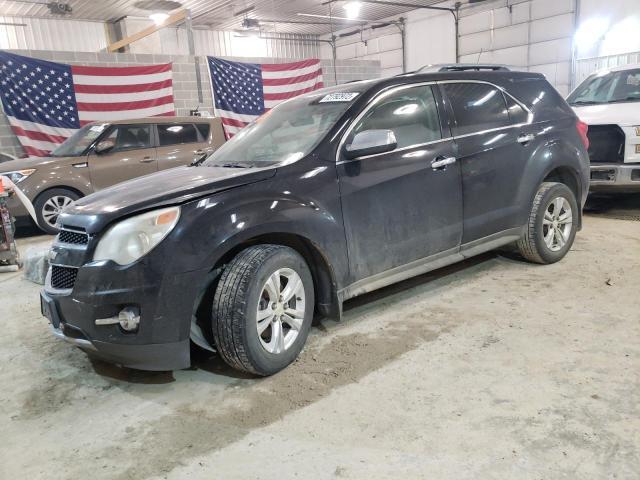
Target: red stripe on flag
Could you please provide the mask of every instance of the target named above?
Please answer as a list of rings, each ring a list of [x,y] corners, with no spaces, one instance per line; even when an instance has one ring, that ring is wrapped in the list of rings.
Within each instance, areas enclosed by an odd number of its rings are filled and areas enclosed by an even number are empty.
[[[318,65],[320,64],[320,60],[316,59],[311,59],[298,62],[287,63],[277,64],[261,64],[262,71],[274,72],[292,70],[309,67],[317,64]]]
[[[135,93],[142,92],[170,87],[172,87],[172,80],[170,79],[164,81],[148,83],[127,85],[81,85],[75,84],[74,89],[76,93],[105,94],[130,93]]]
[[[268,100],[273,101],[284,100],[292,98],[305,93],[311,92],[320,88],[322,88],[322,83],[320,82],[304,89],[294,91],[275,93],[264,93],[264,97],[263,97],[266,102]]]
[[[71,65],[72,75],[114,76],[139,75],[153,74],[171,71],[172,63],[167,64],[143,66],[123,67],[103,67],[81,66]]]
[[[54,143],[61,143],[65,141],[68,137],[51,135],[41,132],[29,130],[24,130],[23,128],[16,126],[11,126],[12,130],[16,136],[24,136],[29,138],[33,140],[46,141]]]
[[[249,124],[247,123],[249,122],[245,122],[227,117],[222,117],[222,123],[225,125],[233,126],[242,128]]]
[[[273,79],[269,79],[263,78],[263,86],[271,86],[286,85],[298,83],[314,79],[322,75],[322,70],[320,69],[315,72],[307,73],[309,74],[299,76],[283,78]]]
[[[147,108],[166,104],[173,103],[173,95],[153,99],[127,102],[98,103],[77,102],[78,111],[104,112],[102,111],[120,111],[133,110]]]
[[[49,156],[50,152],[42,150],[29,146],[23,146],[23,150],[30,156],[44,157]]]

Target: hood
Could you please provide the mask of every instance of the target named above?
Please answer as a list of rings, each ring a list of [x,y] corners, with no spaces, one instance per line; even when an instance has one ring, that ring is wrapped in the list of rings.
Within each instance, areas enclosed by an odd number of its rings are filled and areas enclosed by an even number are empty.
[[[28,157],[30,158],[18,159],[0,163],[0,174],[12,171],[34,168],[38,168],[39,166],[43,166],[50,163],[59,162],[66,159],[66,157]]]
[[[628,102],[624,103],[615,103],[595,105],[577,106],[572,107],[579,118],[583,121],[590,125],[616,124],[622,126],[631,126],[640,125],[640,103],[636,102]]]
[[[182,203],[203,196],[210,195],[219,191],[268,179],[275,175],[276,171],[275,167],[255,168],[195,167],[185,166],[167,170],[127,181],[82,198],[66,209],[60,217],[61,224],[84,228],[89,233],[98,232],[108,224],[117,219],[139,211]]]

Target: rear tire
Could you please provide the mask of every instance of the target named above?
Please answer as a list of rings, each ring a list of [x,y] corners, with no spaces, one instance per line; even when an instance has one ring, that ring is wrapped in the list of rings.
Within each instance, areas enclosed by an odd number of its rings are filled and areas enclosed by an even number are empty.
[[[62,188],[54,188],[44,192],[37,197],[34,203],[34,207],[38,223],[39,228],[48,234],[53,235],[57,234],[59,230],[54,226],[60,213],[65,208],[80,197],[76,192]]]
[[[522,256],[529,261],[541,264],[549,264],[554,263],[562,259],[570,249],[574,241],[579,218],[579,208],[573,192],[565,184],[553,182],[546,182],[541,184],[534,199],[525,234],[517,243],[518,248]]]
[[[278,245],[257,245],[240,252],[227,266],[221,276],[214,296],[212,312],[212,328],[215,345],[223,360],[235,369],[263,376],[271,375],[283,369],[295,360],[304,346],[311,326],[314,309],[314,288],[311,273],[303,257],[291,248]]]

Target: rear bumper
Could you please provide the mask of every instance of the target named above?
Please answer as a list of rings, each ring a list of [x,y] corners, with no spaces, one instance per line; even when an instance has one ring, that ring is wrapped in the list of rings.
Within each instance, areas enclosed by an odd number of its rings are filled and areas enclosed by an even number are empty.
[[[590,191],[594,192],[621,191],[640,191],[640,164],[591,164],[591,174]]]

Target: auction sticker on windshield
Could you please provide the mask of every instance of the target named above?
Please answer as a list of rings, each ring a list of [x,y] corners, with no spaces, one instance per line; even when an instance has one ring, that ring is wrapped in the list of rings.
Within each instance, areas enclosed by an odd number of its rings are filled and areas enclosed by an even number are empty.
[[[356,92],[341,92],[337,93],[333,93],[325,95],[318,103],[337,102],[348,102],[354,99],[360,93]]]

